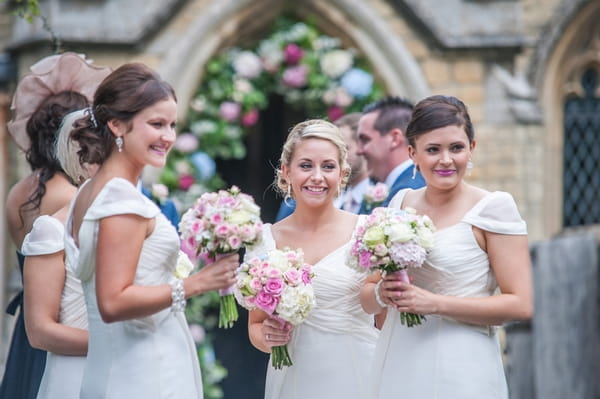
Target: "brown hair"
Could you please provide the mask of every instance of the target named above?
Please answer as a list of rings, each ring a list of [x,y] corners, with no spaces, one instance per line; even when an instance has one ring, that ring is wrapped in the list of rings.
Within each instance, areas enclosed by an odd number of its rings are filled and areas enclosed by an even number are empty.
[[[81,163],[100,164],[107,158],[115,146],[114,137],[107,124],[109,120],[121,120],[129,125],[136,114],[160,101],[171,98],[176,101],[175,93],[172,87],[155,72],[144,64],[138,63],[129,63],[118,68],[105,78],[96,91],[92,107],[88,110],[88,114],[76,122],[72,138],[78,141],[81,148],[78,153]]]
[[[390,96],[379,100],[364,107],[363,114],[378,112],[378,114],[373,126],[382,136],[387,134],[391,130],[398,128],[404,133],[411,118],[413,109],[413,105],[409,100],[395,96]]]
[[[470,142],[474,141],[474,129],[466,106],[462,101],[457,98],[452,96],[434,95],[421,100],[416,106],[414,110],[413,115],[406,131],[406,136],[410,145],[414,148],[416,138],[432,130],[448,126],[455,126],[462,127],[465,131]]]
[[[63,172],[55,153],[55,142],[58,130],[64,116],[71,112],[88,106],[88,101],[84,95],[73,91],[64,91],[47,97],[32,114],[26,125],[26,131],[30,141],[30,145],[25,154],[26,159],[32,170],[38,170],[38,185],[26,202],[20,206],[20,214],[22,218],[22,212],[38,209],[46,192],[46,182],[52,178],[56,172]]]

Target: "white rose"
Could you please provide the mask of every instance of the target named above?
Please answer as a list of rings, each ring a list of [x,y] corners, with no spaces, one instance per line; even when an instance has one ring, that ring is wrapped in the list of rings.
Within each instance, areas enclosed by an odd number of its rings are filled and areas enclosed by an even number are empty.
[[[187,255],[183,252],[179,250],[179,255],[177,261],[174,271],[175,277],[179,279],[183,279],[189,276],[194,267],[193,263],[192,263]]]
[[[273,251],[271,251],[268,258],[271,265],[282,271],[285,271],[290,267],[289,262],[286,256],[281,252],[277,250]]]
[[[400,223],[401,224],[396,224],[389,226],[386,230],[386,234],[388,235],[388,239],[392,242],[406,242],[412,239],[414,235],[413,231],[408,225]]]
[[[418,232],[418,239],[419,245],[426,249],[429,249],[433,247],[434,239],[434,235],[432,230],[425,228],[421,228]]]

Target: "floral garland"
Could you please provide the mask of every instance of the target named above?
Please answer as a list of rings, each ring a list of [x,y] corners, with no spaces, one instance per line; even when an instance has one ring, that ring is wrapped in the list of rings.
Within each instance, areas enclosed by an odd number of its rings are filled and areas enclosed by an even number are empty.
[[[282,18],[276,21],[274,31],[252,49],[231,48],[216,56],[207,63],[204,79],[197,94],[190,104],[188,123],[177,139],[167,165],[161,177],[161,182],[168,186],[175,198],[180,210],[185,210],[203,192],[223,187],[224,183],[216,173],[215,158],[228,159],[243,159],[246,155],[246,149],[243,141],[246,130],[259,122],[260,112],[268,106],[267,97],[269,93],[281,94],[288,105],[305,108],[309,115],[317,117],[325,114],[332,122],[347,113],[359,111],[368,103],[380,97],[383,92],[366,68],[366,64],[354,49],[344,49],[339,39],[323,35],[313,25]]]

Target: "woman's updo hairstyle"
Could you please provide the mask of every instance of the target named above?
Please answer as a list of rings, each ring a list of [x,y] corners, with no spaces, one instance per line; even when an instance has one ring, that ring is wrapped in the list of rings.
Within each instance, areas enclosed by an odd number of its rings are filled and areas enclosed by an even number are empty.
[[[294,126],[290,132],[283,146],[279,166],[276,170],[276,178],[274,184],[278,192],[287,200],[290,198],[291,186],[282,174],[282,164],[289,168],[293,157],[296,144],[307,139],[314,138],[326,140],[332,143],[337,147],[339,155],[338,161],[340,166],[342,179],[338,194],[345,188],[350,174],[351,168],[347,161],[347,147],[342,134],[337,126],[327,121],[318,119],[314,119],[301,122]]]
[[[78,141],[80,147],[79,156],[80,164],[102,164],[115,147],[115,138],[108,126],[108,120],[118,120],[124,122],[131,128],[131,121],[138,113],[160,101],[166,100],[171,98],[176,101],[174,89],[154,71],[142,63],[128,63],[115,70],[102,81],[95,94],[93,104],[87,111],[87,115],[77,121],[72,135],[73,139]]]
[[[89,103],[85,96],[77,92],[71,91],[64,91],[49,96],[43,100],[28,120],[26,124],[26,130],[30,143],[25,153],[25,157],[32,170],[38,171],[38,185],[26,202],[20,206],[20,212],[38,209],[46,192],[46,182],[52,178],[57,172],[62,172],[62,168],[56,156],[54,144],[61,121],[65,115],[75,110],[87,107]]]
[[[410,145],[414,148],[415,144],[416,138],[430,131],[448,126],[455,126],[462,127],[467,135],[470,143],[474,140],[474,129],[466,106],[462,101],[457,98],[452,96],[434,95],[421,100],[415,107],[410,121],[407,127],[405,135]]]

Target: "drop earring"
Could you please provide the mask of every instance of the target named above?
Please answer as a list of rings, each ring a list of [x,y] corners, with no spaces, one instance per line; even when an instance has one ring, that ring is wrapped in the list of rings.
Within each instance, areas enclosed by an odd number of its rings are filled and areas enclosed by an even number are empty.
[[[466,168],[467,172],[467,176],[470,176],[473,168],[474,166],[473,162],[472,162],[471,158],[469,158]]]
[[[416,179],[417,172],[418,168],[419,167],[415,164],[413,168],[412,174],[412,178],[413,180]]]
[[[119,136],[117,136],[115,140],[116,146],[117,144],[118,152],[122,152],[123,146],[123,138]]]

